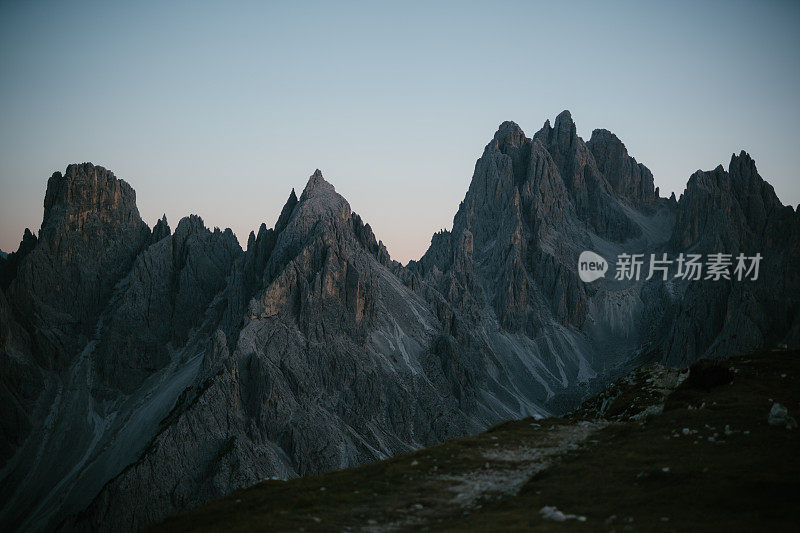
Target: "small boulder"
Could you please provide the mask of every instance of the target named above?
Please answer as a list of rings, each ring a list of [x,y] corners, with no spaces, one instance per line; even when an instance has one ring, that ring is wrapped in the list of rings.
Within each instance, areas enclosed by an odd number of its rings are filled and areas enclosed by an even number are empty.
[[[790,416],[787,409],[779,403],[774,402],[768,416],[768,423],[775,426],[784,427],[787,429],[793,429],[797,428],[797,423],[795,419]]]
[[[540,509],[540,513],[543,519],[552,521],[561,522],[566,520],[564,513],[560,511],[554,506],[545,506]]]

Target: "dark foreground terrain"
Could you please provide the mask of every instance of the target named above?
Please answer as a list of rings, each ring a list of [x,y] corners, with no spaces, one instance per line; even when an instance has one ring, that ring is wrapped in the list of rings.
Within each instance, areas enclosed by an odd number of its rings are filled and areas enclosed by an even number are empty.
[[[154,530],[297,531],[481,530],[604,531],[797,531],[800,519],[800,435],[790,419],[767,421],[774,402],[787,408],[789,417],[800,415],[800,351],[764,351],[723,361],[699,361],[688,373],[659,366],[645,367],[614,383],[571,416],[541,420],[527,419],[505,423],[483,433],[360,467],[286,481],[266,481],[162,522]]]

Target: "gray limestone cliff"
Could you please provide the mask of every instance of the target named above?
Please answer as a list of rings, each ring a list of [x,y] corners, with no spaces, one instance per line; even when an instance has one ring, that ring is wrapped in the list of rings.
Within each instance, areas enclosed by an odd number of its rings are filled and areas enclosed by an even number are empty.
[[[629,368],[652,361],[681,365],[702,357],[722,357],[759,347],[800,344],[800,213],[781,204],[746,153],[734,155],[728,167],[693,174],[680,198],[660,198],[651,172],[633,158],[615,134],[599,129],[584,143],[566,110],[529,138],[514,122],[504,122],[484,149],[450,230],[435,233],[424,257],[405,266],[393,261],[371,227],[317,170],[298,197],[293,189],[275,222],[250,233],[244,251],[230,230],[208,229],[195,214],[181,219],[173,232],[164,216],[151,229],[140,219],[132,187],[101,167],[75,164],[49,178],[39,236],[27,230],[18,250],[0,261],[0,524],[4,530],[134,530],[268,477],[289,478],[360,464],[475,432],[506,419],[560,413]],[[589,249],[612,261],[620,254],[762,253],[761,275],[757,281],[664,279],[616,280],[612,272],[590,284],[579,279],[577,257]]]

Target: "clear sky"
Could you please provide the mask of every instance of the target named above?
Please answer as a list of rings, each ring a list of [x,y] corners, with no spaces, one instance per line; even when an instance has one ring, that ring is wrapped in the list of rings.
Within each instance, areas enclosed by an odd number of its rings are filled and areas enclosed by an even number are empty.
[[[570,109],[584,140],[597,127],[616,132],[633,156],[652,170],[663,195],[682,191],[691,172],[727,164],[732,153],[747,149],[784,204],[800,204],[800,2],[580,2],[543,2],[362,2],[0,2],[0,250],[15,250],[26,226],[38,231],[47,177],[71,163],[89,161],[107,167],[133,185],[142,217],[151,225],[165,212],[173,229],[181,217],[196,212],[210,226],[231,227],[244,247],[249,231],[265,221],[271,228],[292,187],[300,190],[317,167],[386,244],[392,257],[403,262],[421,256],[435,231],[451,227],[452,218],[467,189],[476,160],[502,120],[516,120],[529,136],[564,109]]]

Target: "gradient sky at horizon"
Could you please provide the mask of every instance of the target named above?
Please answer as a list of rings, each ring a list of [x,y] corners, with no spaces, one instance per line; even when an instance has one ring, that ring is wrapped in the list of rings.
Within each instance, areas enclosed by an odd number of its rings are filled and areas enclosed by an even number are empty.
[[[15,251],[25,226],[38,231],[47,177],[71,163],[89,161],[109,168],[136,188],[139,211],[150,226],[165,212],[173,229],[182,215],[200,214],[208,226],[231,227],[244,247],[249,233],[263,222],[272,227],[292,187],[299,193],[317,167],[385,243],[392,257],[404,262],[422,255],[436,230],[452,227],[452,218],[467,189],[476,160],[502,120],[515,120],[529,136],[564,109],[569,109],[584,140],[598,127],[616,132],[633,156],[652,170],[663,195],[680,194],[693,171],[727,164],[733,152],[748,150],[784,204],[800,204],[798,127],[800,123],[800,2],[725,2],[574,2],[413,3],[291,2],[282,3],[174,2],[0,2],[0,250]]]

